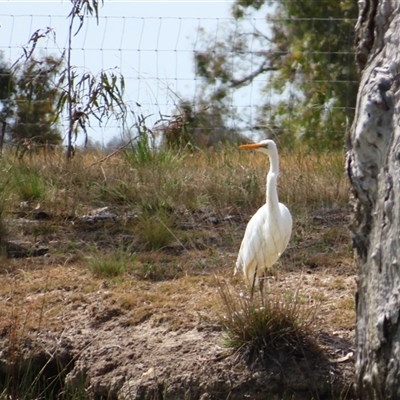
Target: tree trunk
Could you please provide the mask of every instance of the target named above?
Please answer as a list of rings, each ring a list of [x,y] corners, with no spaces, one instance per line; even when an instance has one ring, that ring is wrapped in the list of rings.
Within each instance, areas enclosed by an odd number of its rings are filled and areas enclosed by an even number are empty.
[[[347,138],[347,171],[353,188],[353,218],[351,226],[356,263],[358,270],[356,344],[356,388],[360,399],[400,399],[400,127],[400,0],[359,0],[359,17],[356,28],[357,38],[357,61],[361,76],[354,122]]]

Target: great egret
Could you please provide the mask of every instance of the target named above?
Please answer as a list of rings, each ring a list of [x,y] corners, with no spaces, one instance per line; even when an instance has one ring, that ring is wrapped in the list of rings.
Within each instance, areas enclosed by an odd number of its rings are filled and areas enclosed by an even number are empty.
[[[292,227],[292,218],[290,212],[286,206],[279,202],[277,190],[277,180],[279,172],[279,158],[276,143],[272,140],[264,140],[256,144],[247,144],[239,146],[240,149],[255,150],[264,154],[268,155],[270,162],[270,168],[267,177],[266,198],[266,202],[253,216],[250,220],[246,228],[237,259],[234,275],[241,270],[243,272],[245,281],[251,289],[250,295],[251,301],[253,298],[255,284],[259,284],[260,294],[263,302],[263,283],[262,278],[266,270],[270,268],[278,259],[287,247],[291,235]]]

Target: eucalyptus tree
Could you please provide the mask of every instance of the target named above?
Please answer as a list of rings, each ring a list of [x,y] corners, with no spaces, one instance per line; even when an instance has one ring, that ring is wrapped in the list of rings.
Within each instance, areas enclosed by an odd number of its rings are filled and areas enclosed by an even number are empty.
[[[14,117],[9,125],[9,130],[10,140],[17,145],[24,141],[28,140],[32,145],[37,146],[59,145],[62,141],[62,136],[59,127],[59,114],[57,110],[57,105],[61,96],[61,92],[56,82],[62,65],[62,59],[57,58],[50,56],[46,56],[39,58],[32,56],[14,70],[14,78],[16,87],[16,91],[13,97],[13,101],[15,105]]]
[[[263,102],[258,107],[258,116],[254,127],[267,131],[283,132],[285,137],[290,140],[305,140],[310,146],[342,146],[344,141],[344,133],[353,119],[358,80],[354,59],[354,27],[357,14],[357,3],[353,0],[334,1],[326,0],[267,1],[263,0],[236,0],[231,10],[234,21],[225,31],[225,38],[214,39],[211,33],[204,33],[201,50],[196,52],[195,59],[198,74],[203,78],[209,101],[224,104],[228,110],[232,94],[244,86],[253,84],[253,90],[256,84],[263,92]]]
[[[72,47],[73,37],[79,33],[87,17],[94,16],[99,24],[99,6],[104,5],[104,0],[71,0],[72,6],[69,16],[68,43],[65,53],[66,57],[66,67],[60,76],[60,83],[64,85],[59,104],[60,109],[66,108],[68,116],[67,149],[67,160],[72,158],[74,151],[73,143],[78,133],[79,127],[84,131],[86,143],[88,138],[86,127],[92,117],[100,123],[107,121],[112,117],[124,122],[126,114],[126,106],[123,97],[125,84],[123,76],[116,70],[94,72],[83,72],[73,66],[72,60],[73,52]]]
[[[56,145],[61,143],[62,139],[58,124],[58,116],[57,105],[60,95],[60,91],[57,86],[57,76],[61,68],[62,60],[51,56],[38,56],[32,56],[24,62],[11,65],[3,59],[0,62],[0,115],[1,127],[0,148],[2,149],[4,140],[17,146],[25,140],[35,145]]]
[[[4,55],[0,51],[0,122],[1,126],[0,137],[0,154],[3,149],[3,145],[6,133],[8,123],[14,114],[15,103],[13,98],[15,93],[15,83],[13,75],[11,70],[11,66],[4,59]]]
[[[400,60],[399,53],[400,31],[400,3],[396,0],[361,0],[358,21],[356,26],[357,62],[361,77],[356,106],[355,118],[347,139],[347,169],[353,189],[353,221],[351,227],[358,271],[358,283],[356,301],[357,316],[356,333],[356,384],[359,399],[400,399],[400,393],[400,255],[400,124]]]
[[[99,124],[105,124],[112,118],[119,120],[124,125],[127,109],[123,98],[125,85],[124,78],[117,69],[103,70],[93,72],[77,67],[73,62],[73,39],[79,33],[87,18],[94,17],[99,24],[99,7],[104,4],[104,0],[71,0],[71,10],[68,16],[68,38],[67,45],[58,57],[51,56],[60,60],[57,70],[57,79],[53,80],[57,101],[55,105],[56,111],[56,120],[63,118],[67,119],[66,139],[67,145],[66,157],[69,161],[74,155],[74,144],[79,132],[83,132],[86,144],[88,138],[87,128],[91,120],[97,120]],[[43,29],[37,29],[32,35],[27,44],[23,49],[23,54],[12,66],[16,69],[29,69],[32,65],[36,65],[35,60],[42,39],[51,37],[55,42],[56,32],[55,28],[48,27]],[[32,82],[27,82],[32,89],[34,87],[36,75],[32,74]]]

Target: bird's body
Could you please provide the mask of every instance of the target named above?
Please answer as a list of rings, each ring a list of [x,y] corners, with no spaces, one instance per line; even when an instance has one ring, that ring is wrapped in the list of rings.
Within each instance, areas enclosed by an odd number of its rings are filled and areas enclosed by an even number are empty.
[[[260,283],[260,290],[262,290],[262,284],[259,280],[264,274],[266,270],[272,267],[287,247],[291,235],[292,227],[292,217],[287,207],[283,204],[279,202],[277,190],[277,179],[279,172],[279,160],[276,145],[272,140],[264,140],[257,144],[238,146],[242,149],[256,150],[269,156],[270,162],[270,168],[267,178],[266,202],[254,215],[248,223],[241,245],[238,256],[235,269],[235,274],[240,271],[244,274],[245,282],[251,287],[251,298],[252,298],[255,285]]]

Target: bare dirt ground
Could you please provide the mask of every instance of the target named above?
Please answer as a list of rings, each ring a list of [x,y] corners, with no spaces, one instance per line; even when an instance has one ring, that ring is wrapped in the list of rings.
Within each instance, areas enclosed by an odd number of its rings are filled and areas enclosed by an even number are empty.
[[[71,220],[57,216],[19,215],[7,220],[9,257],[4,256],[0,261],[0,378],[3,382],[18,369],[19,373],[34,366],[41,382],[54,383],[53,388],[62,399],[62,389],[76,392],[85,388],[81,398],[110,399],[351,399],[354,370],[355,274],[347,229],[348,211],[336,207],[316,211],[305,220],[296,223],[289,247],[277,268],[277,273],[269,278],[267,286],[295,292],[318,311],[312,326],[315,342],[312,346],[305,344],[301,352],[266,351],[268,363],[248,363],[241,351],[235,351],[224,346],[224,334],[219,318],[224,312],[217,290],[216,275],[240,288],[243,284],[240,277],[231,277],[236,253],[249,216],[211,215],[204,212],[189,216],[182,215],[181,228],[190,231],[192,247],[179,242],[160,251],[154,252],[136,250],[137,269],[113,278],[97,278],[86,268],[93,249],[105,254],[124,239],[122,232],[112,230],[119,222],[114,219],[93,219]]]

